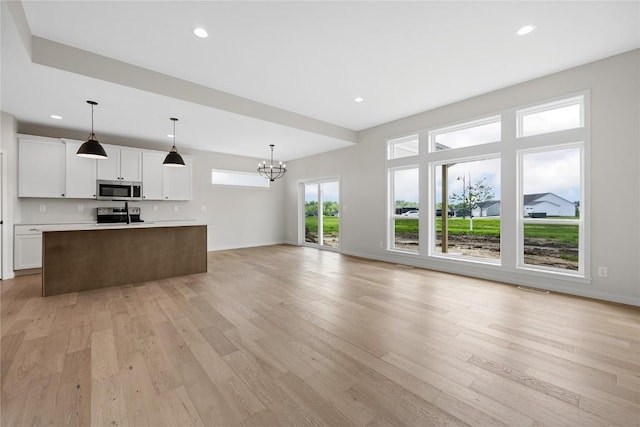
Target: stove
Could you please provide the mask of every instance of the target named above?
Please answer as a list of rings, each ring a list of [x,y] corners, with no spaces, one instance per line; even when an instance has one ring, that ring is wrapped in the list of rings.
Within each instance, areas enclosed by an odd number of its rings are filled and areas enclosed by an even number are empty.
[[[97,207],[97,221],[99,224],[104,223],[136,223],[145,222],[140,217],[140,207],[117,208],[109,207]]]

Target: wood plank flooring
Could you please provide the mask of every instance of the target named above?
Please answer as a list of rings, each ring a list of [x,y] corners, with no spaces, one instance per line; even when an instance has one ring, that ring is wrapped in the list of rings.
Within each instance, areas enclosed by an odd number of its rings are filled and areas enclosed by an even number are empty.
[[[209,253],[207,273],[119,287],[41,298],[39,274],[1,282],[1,426],[72,425],[89,426],[380,426],[501,425],[640,426],[640,309],[564,295],[527,292],[508,285],[355,258],[326,251],[284,245]]]

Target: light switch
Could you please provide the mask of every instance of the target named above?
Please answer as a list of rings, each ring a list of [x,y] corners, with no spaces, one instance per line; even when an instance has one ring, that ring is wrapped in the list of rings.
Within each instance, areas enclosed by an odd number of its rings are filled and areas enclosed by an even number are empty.
[[[43,213],[46,212],[46,205],[40,205],[39,208],[39,212]]]

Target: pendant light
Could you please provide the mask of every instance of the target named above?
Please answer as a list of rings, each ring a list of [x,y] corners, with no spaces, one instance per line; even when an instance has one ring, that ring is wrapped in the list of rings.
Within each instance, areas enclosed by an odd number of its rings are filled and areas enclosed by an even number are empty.
[[[273,161],[273,157],[274,145],[270,143],[271,155],[271,159],[268,165],[265,160],[261,163],[258,163],[258,167],[257,171],[259,175],[267,179],[272,182],[278,179],[283,177],[287,171],[286,164],[284,164],[280,161],[278,165],[274,167]]]
[[[105,159],[108,157],[104,149],[100,144],[95,135],[94,130],[94,106],[99,104],[96,102],[88,100],[87,103],[91,105],[91,132],[90,136],[87,141],[82,144],[79,148],[77,152],[77,156],[93,159]]]
[[[170,118],[171,121],[173,121],[173,145],[170,151],[167,155],[163,163],[164,166],[173,167],[185,167],[185,163],[182,157],[178,152],[175,143],[175,125],[178,120],[177,118]]]

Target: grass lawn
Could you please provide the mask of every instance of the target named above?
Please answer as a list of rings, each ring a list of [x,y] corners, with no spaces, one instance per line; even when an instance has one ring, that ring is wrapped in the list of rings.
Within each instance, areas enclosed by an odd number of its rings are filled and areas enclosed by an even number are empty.
[[[548,239],[567,244],[577,245],[578,241],[578,226],[571,224],[525,224],[525,238],[537,238]],[[449,235],[456,235],[471,234],[481,236],[500,236],[500,218],[473,218],[473,231],[469,231],[469,219],[457,218],[449,218],[448,223]],[[396,233],[418,234],[418,220],[414,219],[403,219],[395,219]],[[441,233],[441,218],[436,218],[436,231]]]
[[[578,226],[571,224],[525,224],[525,239],[537,238],[553,240],[562,243],[578,245]],[[473,218],[473,231],[469,232],[469,218],[449,218],[448,223],[449,235],[456,235],[471,234],[481,236],[500,236],[500,218]],[[397,234],[418,234],[418,219],[398,218],[395,222],[395,230]],[[339,217],[323,216],[323,235],[338,235],[339,227]],[[317,233],[318,225],[318,217],[305,217],[305,226],[308,231]],[[436,231],[441,233],[441,218],[436,218]]]
[[[323,235],[333,235],[337,236],[339,231],[339,217],[329,216],[323,216]],[[313,232],[317,232],[318,228],[318,217],[305,217],[305,226],[308,231]]]
[[[469,232],[469,219],[455,218],[449,218],[448,225],[449,234],[469,234],[489,236],[500,236],[500,219],[490,218],[475,218],[473,221],[473,231]],[[395,219],[396,232],[401,233],[418,233],[418,219]],[[436,231],[441,233],[441,218],[436,218]]]

